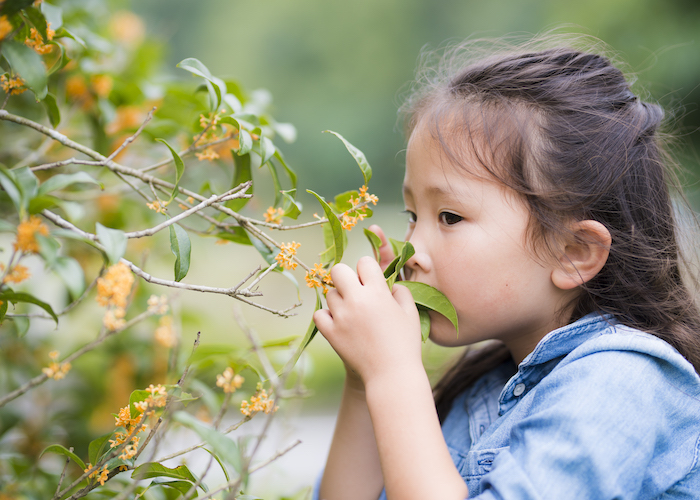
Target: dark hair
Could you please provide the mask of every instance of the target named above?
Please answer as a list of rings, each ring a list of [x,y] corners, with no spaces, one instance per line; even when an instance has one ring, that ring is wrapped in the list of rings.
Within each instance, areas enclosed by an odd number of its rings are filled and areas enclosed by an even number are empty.
[[[594,219],[609,229],[612,239],[609,257],[601,272],[585,284],[572,306],[571,322],[591,312],[611,313],[620,323],[654,334],[676,348],[700,373],[700,313],[688,285],[682,279],[683,260],[679,249],[671,190],[683,197],[659,131],[665,115],[661,107],[638,99],[621,71],[605,56],[567,46],[534,50],[531,44],[504,48],[502,40],[489,55],[464,64],[462,54],[481,50],[484,41],[470,41],[449,53],[435,72],[427,73],[420,88],[415,89],[403,107],[409,134],[419,122],[426,124],[448,158],[458,164],[467,152],[475,153],[488,173],[523,196],[531,215],[528,233],[533,248],[551,248],[551,241],[565,233],[567,221]],[[503,344],[496,344],[485,350],[478,363],[472,355],[459,361],[434,388],[440,419],[446,415],[454,398],[480,376],[511,356]]]

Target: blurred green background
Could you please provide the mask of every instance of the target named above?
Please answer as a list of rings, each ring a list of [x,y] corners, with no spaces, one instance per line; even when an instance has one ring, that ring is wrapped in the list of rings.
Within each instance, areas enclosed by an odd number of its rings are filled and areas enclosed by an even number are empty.
[[[352,158],[341,156],[342,145],[321,131],[329,128],[338,131],[364,151],[375,171],[372,189],[384,203],[400,203],[404,139],[396,121],[396,111],[401,99],[401,90],[411,80],[422,47],[436,48],[469,37],[490,37],[518,33],[537,33],[553,29],[596,36],[612,47],[637,75],[639,85],[679,118],[678,131],[683,137],[678,153],[686,168],[698,171],[697,155],[700,91],[700,3],[696,0],[586,0],[572,3],[559,0],[355,0],[351,2],[328,0],[256,0],[149,0],[123,3],[146,19],[149,34],[160,40],[171,72],[183,57],[199,57],[215,74],[239,79],[247,89],[263,87],[273,92],[276,118],[294,123],[298,129],[298,141],[285,149],[285,154],[300,173],[300,184],[330,196],[358,182],[358,173],[352,167]]]

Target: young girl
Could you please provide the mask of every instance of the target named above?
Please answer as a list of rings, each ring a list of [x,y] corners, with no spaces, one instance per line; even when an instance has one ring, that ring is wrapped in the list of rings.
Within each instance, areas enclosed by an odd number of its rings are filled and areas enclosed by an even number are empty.
[[[640,101],[618,69],[606,57],[565,47],[541,50],[524,48],[501,51],[455,67],[455,57],[431,74],[405,105],[409,136],[403,192],[409,220],[407,238],[417,251],[407,265],[407,279],[430,284],[448,296],[458,312],[459,332],[444,317],[431,313],[431,341],[447,346],[462,346],[492,340],[477,352],[465,355],[432,390],[422,364],[419,316],[409,291],[398,284],[390,292],[379,265],[369,256],[358,261],[356,273],[342,263],[330,272],[336,288],[327,294],[328,309],[316,311],[314,322],[346,364],[347,376],[333,443],[316,497],[328,500],[397,499],[685,499],[700,498],[700,315],[684,281],[669,186],[671,178],[657,132],[664,113],[658,106]],[[394,257],[384,239],[380,262],[385,265]],[[473,53],[475,43],[461,50]]]

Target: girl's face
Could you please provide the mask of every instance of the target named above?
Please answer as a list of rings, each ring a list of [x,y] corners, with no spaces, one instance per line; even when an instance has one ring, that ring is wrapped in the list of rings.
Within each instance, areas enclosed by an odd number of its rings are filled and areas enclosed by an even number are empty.
[[[560,309],[571,297],[552,283],[551,275],[557,260],[537,257],[527,243],[526,231],[530,215],[523,201],[511,190],[491,179],[475,158],[464,165],[456,165],[447,160],[440,147],[423,125],[419,125],[409,139],[403,192],[409,223],[406,239],[415,247],[416,253],[407,264],[408,279],[429,284],[444,293],[457,309],[459,324],[458,335],[447,318],[431,312],[431,339],[439,345],[464,345],[488,339],[499,339],[508,346],[517,362],[522,360],[545,334],[562,325],[558,323]]]

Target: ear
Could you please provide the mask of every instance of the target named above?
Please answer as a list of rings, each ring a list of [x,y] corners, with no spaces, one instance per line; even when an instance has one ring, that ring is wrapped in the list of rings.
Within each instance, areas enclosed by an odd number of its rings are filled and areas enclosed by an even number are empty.
[[[592,220],[575,221],[570,227],[571,232],[565,244],[557,266],[553,269],[551,277],[553,284],[560,289],[569,290],[581,285],[594,277],[602,268],[608,259],[611,242],[611,235],[605,226],[599,222]]]

